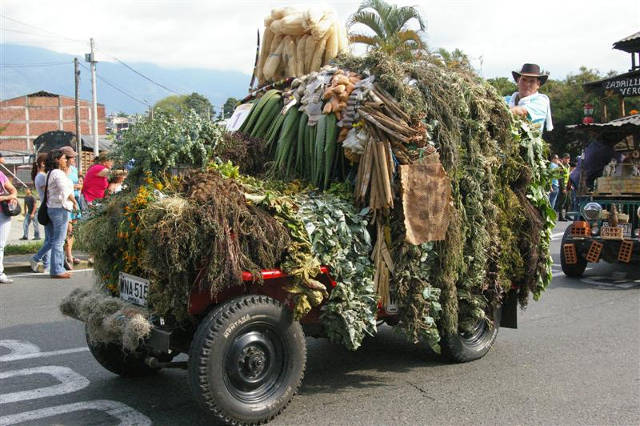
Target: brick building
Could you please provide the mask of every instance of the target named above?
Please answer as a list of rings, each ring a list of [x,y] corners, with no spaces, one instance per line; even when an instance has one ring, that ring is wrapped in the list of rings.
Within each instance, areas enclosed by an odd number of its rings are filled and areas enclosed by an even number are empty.
[[[61,130],[75,133],[75,98],[41,91],[40,92],[0,101],[0,150],[6,158],[27,156],[34,153],[33,142],[39,135],[49,131]],[[91,101],[79,100],[80,131],[84,139],[91,134],[92,106]],[[98,134],[103,138],[106,134],[105,106],[98,103]]]

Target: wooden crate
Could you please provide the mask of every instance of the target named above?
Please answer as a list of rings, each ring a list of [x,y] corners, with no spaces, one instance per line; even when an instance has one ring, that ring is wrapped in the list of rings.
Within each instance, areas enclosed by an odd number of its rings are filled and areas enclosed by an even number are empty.
[[[607,177],[601,177],[597,179],[597,186],[596,193],[601,194],[640,194],[640,177],[636,176],[630,177],[621,177],[609,176]]]

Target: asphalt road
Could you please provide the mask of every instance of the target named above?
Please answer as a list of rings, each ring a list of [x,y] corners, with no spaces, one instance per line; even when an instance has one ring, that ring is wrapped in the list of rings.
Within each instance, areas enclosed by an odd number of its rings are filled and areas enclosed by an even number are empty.
[[[501,329],[493,349],[482,359],[468,364],[447,364],[421,347],[408,344],[386,326],[359,351],[350,352],[323,339],[308,338],[308,362],[303,386],[290,405],[272,424],[356,425],[437,424],[554,424],[640,425],[640,272],[626,267],[627,277],[615,276],[617,283],[597,277],[611,277],[615,269],[605,264],[588,270],[583,280],[568,279],[559,271],[540,302],[531,302],[527,310],[519,312],[519,330]],[[72,280],[51,280],[43,276],[15,276],[15,284],[0,286],[0,425],[22,422],[30,424],[100,425],[115,424],[210,425],[191,397],[185,370],[164,370],[155,377],[131,380],[121,379],[103,369],[87,351],[81,322],[63,318],[56,308],[59,300],[74,288],[92,286],[92,271],[75,272]],[[558,240],[553,243],[554,254],[559,252]]]

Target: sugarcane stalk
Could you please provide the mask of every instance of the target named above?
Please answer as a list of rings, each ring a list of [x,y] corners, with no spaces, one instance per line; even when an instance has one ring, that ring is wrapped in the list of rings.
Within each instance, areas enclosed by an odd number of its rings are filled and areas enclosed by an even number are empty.
[[[382,124],[377,121],[374,117],[364,111],[360,111],[360,115],[366,120],[368,121],[379,129],[383,131],[390,136],[403,142],[404,143],[408,143],[410,142],[408,138],[388,128]]]

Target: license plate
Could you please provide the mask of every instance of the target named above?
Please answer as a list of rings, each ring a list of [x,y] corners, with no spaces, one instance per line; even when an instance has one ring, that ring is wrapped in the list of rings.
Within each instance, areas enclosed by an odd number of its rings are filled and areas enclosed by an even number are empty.
[[[149,281],[145,279],[132,275],[120,272],[119,276],[120,298],[126,301],[142,306],[147,306],[147,298],[149,287]]]
[[[618,224],[617,227],[623,229],[623,236],[626,237],[631,237],[632,229],[632,224],[630,223],[627,223],[623,224]],[[606,221],[601,224],[604,226],[609,226],[608,221],[607,223]]]

